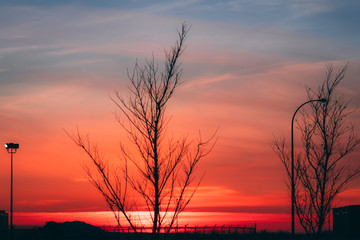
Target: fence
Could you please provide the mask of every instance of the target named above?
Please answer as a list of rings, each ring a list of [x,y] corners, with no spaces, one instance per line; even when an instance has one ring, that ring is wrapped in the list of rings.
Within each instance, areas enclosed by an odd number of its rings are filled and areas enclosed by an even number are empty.
[[[224,225],[220,226],[215,225],[213,226],[187,226],[189,225],[181,226],[176,226],[169,230],[170,233],[201,234],[243,234],[256,233],[256,223],[253,227],[241,226]],[[112,232],[117,232],[134,233],[135,231],[130,227],[121,227],[105,226],[99,227],[105,231]],[[136,227],[136,232],[144,233],[148,233],[152,231],[152,227]],[[161,227],[160,232],[165,232],[169,229],[166,227]]]

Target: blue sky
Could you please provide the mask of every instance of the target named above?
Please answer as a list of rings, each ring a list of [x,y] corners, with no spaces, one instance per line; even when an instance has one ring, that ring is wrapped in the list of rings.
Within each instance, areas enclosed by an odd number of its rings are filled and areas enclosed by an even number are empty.
[[[200,50],[215,48],[216,54],[226,54],[227,51],[241,55],[267,55],[283,61],[321,61],[358,60],[357,50],[360,42],[357,23],[360,19],[357,10],[360,4],[355,1],[347,1],[340,3],[336,1],[271,1],[132,1],[106,1],[106,5],[101,1],[13,1],[2,3],[1,17],[2,35],[0,40],[2,48],[1,60],[1,69],[7,68],[7,64],[17,64],[22,71],[34,67],[51,68],[50,64],[62,64],[71,55],[65,54],[59,56],[61,51],[68,53],[72,51],[71,60],[76,59],[94,61],[104,59],[120,61],[128,56],[114,54],[109,50],[100,50],[106,45],[121,47],[122,43],[129,44],[139,40],[139,45],[144,45],[144,41],[150,42],[148,50],[158,52],[159,46],[167,46],[165,34],[173,30],[183,20],[193,25],[191,45]],[[58,57],[44,56],[40,54],[59,54]],[[86,46],[94,48],[79,50],[80,46]],[[4,56],[9,51],[13,53],[4,60]]]

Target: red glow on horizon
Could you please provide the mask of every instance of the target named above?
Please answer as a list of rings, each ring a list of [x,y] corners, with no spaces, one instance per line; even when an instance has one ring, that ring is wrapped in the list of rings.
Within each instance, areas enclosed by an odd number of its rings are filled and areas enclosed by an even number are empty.
[[[290,214],[273,214],[251,213],[210,212],[183,212],[176,225],[180,226],[224,226],[222,225],[231,226],[244,226],[251,227],[256,224],[258,230],[279,231],[285,231],[289,230],[290,224]],[[74,221],[82,221],[97,226],[116,226],[117,223],[112,212],[106,211],[102,212],[18,212],[14,214],[14,224],[19,227],[42,226],[49,221],[59,222]],[[137,222],[137,226],[150,226],[152,222],[144,220],[141,223]],[[148,217],[148,213],[144,212],[141,212],[136,215],[139,215]],[[122,226],[128,226],[124,221]]]

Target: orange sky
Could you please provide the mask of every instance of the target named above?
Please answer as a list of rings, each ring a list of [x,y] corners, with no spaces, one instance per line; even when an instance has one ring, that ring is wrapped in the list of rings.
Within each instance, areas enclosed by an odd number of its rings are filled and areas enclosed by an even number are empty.
[[[183,58],[183,84],[177,89],[167,108],[167,114],[172,117],[169,126],[169,133],[179,136],[187,135],[194,136],[200,131],[204,137],[209,136],[219,127],[217,144],[209,156],[202,161],[199,168],[199,174],[206,172],[203,182],[188,209],[190,211],[266,214],[288,214],[290,210],[289,196],[285,183],[285,170],[270,147],[274,136],[289,136],[291,116],[296,108],[306,100],[304,85],[315,87],[322,81],[328,62],[338,67],[350,61],[349,69],[339,91],[353,99],[350,108],[357,108],[360,104],[360,50],[356,40],[359,34],[340,40],[338,35],[316,31],[320,26],[327,29],[322,20],[327,18],[329,13],[335,12],[340,15],[346,10],[333,3],[315,8],[314,12],[306,12],[307,7],[297,9],[289,16],[278,6],[284,16],[291,23],[280,22],[260,7],[255,10],[248,6],[248,11],[265,11],[268,21],[261,21],[250,16],[246,22],[242,17],[224,7],[217,10],[219,15],[205,15],[205,6],[197,8],[199,15],[189,16],[182,12],[183,7],[168,3],[168,9],[177,13],[172,16],[164,13],[165,9],[139,8],[123,9],[93,6],[72,5],[56,6],[29,6],[25,4],[17,6],[2,6],[0,16],[6,14],[8,21],[1,21],[0,54],[0,143],[15,142],[20,144],[20,149],[14,156],[14,204],[16,212],[60,212],[107,211],[106,206],[101,196],[88,181],[82,166],[89,163],[85,155],[69,138],[64,131],[75,132],[77,125],[84,134],[89,133],[91,138],[98,143],[101,150],[109,159],[116,159],[119,153],[119,141],[126,139],[123,131],[114,118],[116,107],[108,97],[116,90],[126,96],[128,82],[125,69],[131,69],[137,58],[140,63],[153,53],[156,59],[161,61],[163,49],[171,45],[176,38],[175,29],[185,18],[192,26]],[[10,174],[10,156],[4,148],[0,149],[0,209],[9,210]],[[336,205],[360,204],[360,179],[356,179],[339,197]],[[360,115],[358,110],[350,118],[359,132]],[[359,166],[360,152],[356,151],[351,157],[355,166]],[[348,33],[334,23],[335,31]],[[341,15],[337,23],[341,25],[347,18]],[[186,1],[185,5],[200,4],[195,1]],[[305,17],[310,15],[314,21],[310,24]]]

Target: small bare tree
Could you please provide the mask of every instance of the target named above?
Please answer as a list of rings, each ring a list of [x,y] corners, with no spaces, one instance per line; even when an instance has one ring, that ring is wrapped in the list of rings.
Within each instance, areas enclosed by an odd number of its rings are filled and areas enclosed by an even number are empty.
[[[330,65],[327,70],[325,79],[319,88],[315,91],[308,87],[306,89],[309,100],[316,99],[327,99],[326,103],[312,102],[308,111],[305,110],[301,112],[301,117],[297,122],[302,135],[303,150],[297,156],[295,162],[295,182],[296,196],[295,207],[298,218],[301,225],[308,234],[314,236],[319,239],[325,225],[329,218],[335,197],[343,190],[347,183],[360,174],[360,168],[351,169],[348,154],[354,151],[358,146],[360,142],[355,133],[353,126],[346,122],[347,118],[352,111],[348,109],[350,101],[340,94],[336,94],[335,91],[339,84],[344,78],[347,67],[346,64],[338,73],[334,73],[334,68]],[[290,152],[285,143],[285,139],[275,139],[274,144],[274,149],[287,171],[288,179],[289,184],[291,180],[291,165]]]
[[[184,22],[178,32],[179,39],[171,50],[165,53],[165,65],[162,73],[154,60],[147,60],[143,67],[136,63],[133,72],[127,74],[131,84],[129,88],[130,92],[129,98],[124,98],[117,92],[111,98],[120,111],[116,116],[118,122],[126,132],[137,153],[131,153],[126,149],[129,143],[121,144],[121,170],[109,166],[99,153],[97,147],[79,133],[70,136],[77,145],[83,148],[92,161],[96,169],[96,173],[91,172],[89,167],[85,169],[94,186],[100,191],[109,207],[114,213],[121,227],[120,216],[124,218],[136,233],[137,231],[136,224],[130,210],[134,211],[145,208],[149,213],[152,223],[152,230],[154,238],[158,238],[161,228],[165,227],[165,232],[169,232],[179,215],[189,203],[201,180],[193,183],[194,173],[200,160],[210,152],[215,142],[214,135],[206,141],[202,140],[200,135],[196,142],[189,141],[186,136],[176,141],[169,138],[166,134],[168,120],[165,115],[167,103],[180,83],[181,69],[178,60],[184,49],[184,45],[189,29]],[[128,192],[129,187],[134,190],[135,197],[131,198]],[[140,194],[143,201],[136,200]],[[129,166],[137,170],[131,172]]]

